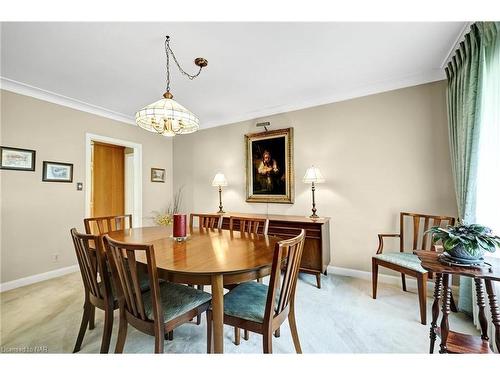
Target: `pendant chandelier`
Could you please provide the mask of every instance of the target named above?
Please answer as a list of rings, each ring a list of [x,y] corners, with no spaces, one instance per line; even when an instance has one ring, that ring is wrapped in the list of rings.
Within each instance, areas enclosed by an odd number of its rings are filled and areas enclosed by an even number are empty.
[[[170,46],[170,37],[166,36],[165,42],[166,64],[167,82],[166,91],[163,95],[163,98],[143,108],[137,112],[135,117],[137,125],[145,130],[169,137],[172,137],[179,134],[187,134],[195,132],[199,129],[199,120],[197,116],[180,104],[173,100],[173,96],[170,91],[170,55],[181,73],[192,80],[200,75],[202,68],[207,67],[208,61],[203,58],[196,58],[194,62],[199,68],[198,72],[193,75],[186,73],[181,67],[177,59]]]

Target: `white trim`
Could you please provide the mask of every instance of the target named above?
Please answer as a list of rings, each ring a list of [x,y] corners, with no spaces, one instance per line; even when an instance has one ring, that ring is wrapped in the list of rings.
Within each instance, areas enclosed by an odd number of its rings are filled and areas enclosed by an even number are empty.
[[[68,274],[72,273],[77,272],[79,268],[78,265],[71,265],[73,266],[66,267],[43,273],[34,275],[11,281],[0,284],[0,292],[4,292],[24,286],[29,285],[58,277]]]
[[[142,148],[142,144],[132,142],[119,139],[90,133],[86,133],[86,137],[85,146],[86,150],[85,157],[85,217],[90,217],[91,187],[91,142],[95,141],[122,146],[132,148],[134,149],[134,206],[132,214],[133,216],[133,227],[142,227]]]
[[[334,266],[329,265],[327,268],[327,272],[335,275],[351,277],[370,281],[372,280],[372,276],[371,272],[364,271]],[[378,277],[378,282],[385,284],[393,285],[401,287],[401,280],[400,276],[388,275],[383,274],[379,272]],[[417,284],[416,279],[411,277],[406,277],[406,286],[417,290]],[[458,302],[458,286],[453,285],[452,288],[456,302]],[[428,280],[428,288],[434,288],[434,280]]]
[[[449,61],[450,61],[460,42],[464,40],[465,35],[470,31],[470,26],[474,23],[472,22],[465,22],[465,23],[458,35],[454,43],[451,47],[443,61],[441,65],[441,69],[444,69],[447,65]]]
[[[343,93],[331,95],[310,99],[305,99],[299,102],[292,104],[286,104],[265,108],[261,110],[248,112],[237,116],[230,117],[226,119],[206,122],[202,122],[200,131],[210,128],[245,121],[254,120],[287,112],[311,108],[316,106],[325,105],[366,96],[424,84],[446,79],[443,69],[435,69],[430,71],[409,76],[396,78],[359,87]]]
[[[122,113],[117,112],[69,97],[20,82],[4,77],[0,77],[0,88],[9,91],[19,94],[36,98],[42,100],[78,110],[132,125],[136,126],[133,117]]]

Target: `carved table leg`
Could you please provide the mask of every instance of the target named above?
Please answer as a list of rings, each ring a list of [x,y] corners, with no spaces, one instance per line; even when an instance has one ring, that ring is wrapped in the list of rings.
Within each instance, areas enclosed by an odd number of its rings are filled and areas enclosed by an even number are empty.
[[[495,327],[495,343],[498,350],[500,351],[500,311],[497,302],[497,298],[494,292],[492,281],[488,279],[485,279],[485,285],[489,300],[490,309],[492,317],[492,322]]]
[[[475,281],[477,300],[477,304],[479,308],[478,317],[480,324],[482,333],[480,337],[484,340],[489,340],[487,331],[488,329],[488,323],[485,314],[485,300],[484,291],[482,285],[482,280],[475,278],[474,281]]]
[[[430,354],[433,354],[434,350],[434,347],[436,339],[436,334],[435,330],[437,326],[437,320],[439,316],[439,304],[441,292],[442,280],[442,273],[436,273],[435,278],[434,301],[432,307],[432,320],[430,330]]]
[[[448,316],[450,312],[450,304],[451,292],[450,283],[451,275],[447,274],[442,274],[443,278],[442,309],[443,316],[442,317],[440,326],[441,330],[441,336],[440,353],[447,353],[447,348],[446,344],[449,332],[449,327]]]

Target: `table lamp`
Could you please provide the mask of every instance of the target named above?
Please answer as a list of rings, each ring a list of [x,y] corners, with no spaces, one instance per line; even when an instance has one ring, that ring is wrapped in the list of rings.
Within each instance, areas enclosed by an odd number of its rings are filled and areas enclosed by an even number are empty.
[[[319,169],[313,166],[309,167],[311,168],[308,168],[303,179],[304,184],[305,183],[311,183],[312,189],[312,213],[309,217],[314,219],[320,217],[316,214],[315,193],[315,183],[321,183],[325,182],[325,180],[321,173]]]
[[[226,212],[223,211],[222,199],[221,197],[222,191],[222,186],[227,186],[228,184],[226,179],[223,173],[217,173],[214,178],[212,182],[212,186],[218,187],[219,197],[219,210],[220,211],[216,212],[221,214]]]

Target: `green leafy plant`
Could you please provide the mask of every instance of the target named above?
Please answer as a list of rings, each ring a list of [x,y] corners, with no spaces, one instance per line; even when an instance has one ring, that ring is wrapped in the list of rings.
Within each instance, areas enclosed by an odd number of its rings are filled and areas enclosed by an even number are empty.
[[[167,226],[173,223],[173,214],[179,213],[182,200],[182,194],[183,186],[181,186],[174,195],[172,203],[170,202],[166,210],[162,211],[153,211],[153,219],[156,224],[163,226]]]
[[[460,223],[456,226],[448,226],[445,228],[433,227],[425,233],[433,233],[433,242],[443,241],[442,242],[444,250],[448,252],[458,247],[462,247],[469,254],[474,257],[479,257],[484,251],[495,252],[496,248],[500,246],[500,237],[493,234],[490,228],[477,224],[472,224],[468,225]]]

